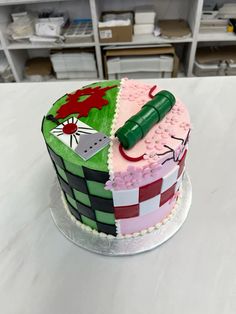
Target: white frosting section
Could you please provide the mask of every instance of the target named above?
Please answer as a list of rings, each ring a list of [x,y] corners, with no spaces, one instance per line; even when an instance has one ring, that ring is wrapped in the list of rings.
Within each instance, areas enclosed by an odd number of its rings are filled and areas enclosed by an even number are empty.
[[[113,198],[113,202],[115,207],[123,206],[127,206],[134,205],[139,203],[139,189],[137,188],[134,189],[117,191],[112,190]]]
[[[140,203],[140,216],[142,216],[148,214],[148,213],[158,209],[159,208],[160,200],[160,194],[152,198],[147,200]]]
[[[176,183],[178,176],[179,166],[176,166],[169,174],[163,177],[162,188],[161,187],[161,192],[163,192],[167,190],[173,185]]]

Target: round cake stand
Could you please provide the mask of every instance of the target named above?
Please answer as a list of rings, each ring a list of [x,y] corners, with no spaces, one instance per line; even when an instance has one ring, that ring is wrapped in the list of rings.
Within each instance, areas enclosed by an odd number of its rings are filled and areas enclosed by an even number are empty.
[[[127,238],[103,237],[86,230],[82,228],[73,221],[65,209],[65,207],[61,197],[61,190],[56,181],[51,190],[51,207],[50,205],[51,214],[56,225],[61,232],[70,240],[75,244],[90,251],[104,255],[113,256],[119,256],[132,255],[151,250],[162,244],[174,235],[180,228],[183,224],[188,214],[191,203],[192,195],[192,188],[190,180],[187,174],[185,173],[182,183],[182,188],[181,197],[179,198],[176,210],[169,220],[159,228],[145,234]]]

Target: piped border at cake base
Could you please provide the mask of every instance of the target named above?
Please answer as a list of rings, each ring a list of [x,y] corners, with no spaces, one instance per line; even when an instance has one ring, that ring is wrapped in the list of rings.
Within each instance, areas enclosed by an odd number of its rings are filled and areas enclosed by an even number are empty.
[[[181,194],[169,216],[163,220],[161,224],[142,231],[138,233],[117,237],[100,233],[82,224],[74,218],[67,208],[66,210],[61,197],[61,191],[57,183],[54,184],[51,191],[51,205],[50,207],[52,216],[55,223],[58,228],[67,238],[80,247],[99,254],[111,256],[117,256],[132,255],[151,250],[165,242],[177,232],[183,224],[188,214],[192,198],[192,187],[188,175],[185,175],[183,181],[181,189]]]

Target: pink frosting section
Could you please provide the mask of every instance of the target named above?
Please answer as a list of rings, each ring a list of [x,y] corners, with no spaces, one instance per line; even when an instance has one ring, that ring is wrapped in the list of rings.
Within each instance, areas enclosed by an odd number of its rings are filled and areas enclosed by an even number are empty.
[[[167,202],[162,206],[156,210],[153,211],[143,216],[141,216],[119,220],[117,222],[119,225],[120,234],[123,235],[135,233],[153,226],[163,221],[163,219],[167,217],[169,215],[173,208],[175,203],[175,198],[174,198],[170,201],[172,202]]]
[[[130,157],[137,157],[144,154],[144,159],[137,162],[131,162],[122,157],[119,151],[119,142],[115,137],[110,152],[110,160],[109,169],[110,167],[111,180],[107,182],[107,188],[117,190],[136,188],[155,181],[164,176],[174,168],[176,163],[173,159],[173,154],[175,159],[179,157],[185,148],[182,141],[172,137],[176,137],[185,141],[189,133],[190,127],[190,118],[187,110],[181,101],[177,99],[176,103],[172,109],[161,122],[155,125],[144,138],[137,143],[134,147],[126,152]],[[138,112],[144,104],[150,100],[149,92],[153,85],[149,85],[133,80],[124,79],[121,84],[121,88],[119,96],[118,108],[118,114],[114,123],[114,129],[115,131],[125,123],[130,117]],[[158,86],[152,94],[154,95],[161,90]],[[162,164],[167,158],[169,160]]]

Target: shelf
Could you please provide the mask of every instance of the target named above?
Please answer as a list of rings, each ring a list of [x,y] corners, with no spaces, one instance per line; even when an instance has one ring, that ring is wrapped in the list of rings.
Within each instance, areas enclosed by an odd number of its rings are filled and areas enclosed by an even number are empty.
[[[133,35],[133,40],[130,42],[124,42],[106,43],[100,43],[101,46],[114,45],[128,45],[149,44],[158,44],[177,43],[188,43],[192,42],[192,37],[179,39],[165,39],[161,37],[156,37],[150,34],[151,35]]]
[[[12,43],[8,44],[7,48],[10,50],[27,49],[42,49],[47,48],[51,49],[56,48],[75,48],[90,47],[94,47],[95,45],[95,43],[94,42],[82,43],[69,43],[71,44],[65,43],[57,44],[51,43],[49,44],[45,43],[35,44],[27,42],[21,43]]]
[[[163,3],[166,1],[160,1],[150,0],[149,2],[153,4],[160,18],[168,19],[171,18],[183,18],[187,20],[192,31],[193,36],[188,38],[168,39],[152,35],[134,35],[132,42],[99,43],[99,35],[97,27],[99,18],[102,11],[113,10],[126,10],[134,7],[133,0],[127,0],[124,2],[92,0],[0,0],[0,50],[4,51],[10,65],[16,81],[19,82],[23,80],[23,66],[28,56],[29,57],[48,54],[49,49],[93,47],[96,59],[99,79],[103,79],[103,62],[101,50],[105,46],[110,46],[110,49],[118,49],[123,47],[155,47],[159,45],[172,44],[176,44],[177,53],[184,58],[184,65],[187,75],[191,77],[195,58],[196,49],[199,43],[223,42],[228,43],[236,41],[236,36],[230,33],[220,34],[198,34],[204,1],[202,0],[180,1],[172,1],[171,6]],[[7,35],[7,26],[11,20],[10,16],[15,10],[15,5],[21,5],[25,5],[25,10],[36,12],[48,8],[63,11],[67,11],[71,19],[88,17],[92,19],[94,34],[94,41],[85,43],[32,43],[28,41],[16,42],[9,42]],[[138,4],[140,0],[135,3]]]
[[[59,82],[76,81],[84,81],[84,79],[78,79],[80,78],[74,79],[76,78],[70,79],[58,79],[55,77],[53,77],[48,80],[42,81],[40,81],[40,83],[44,83]],[[29,79],[24,78],[21,82],[26,83],[37,83],[39,82],[29,80]],[[86,78],[86,81],[91,82],[91,83],[95,81],[97,81],[100,79],[96,78]]]
[[[198,42],[205,42],[212,41],[210,42],[217,41],[236,41],[236,35],[234,33],[230,33],[224,32],[226,33],[199,33],[198,36]]]
[[[56,2],[62,2],[71,1],[69,0],[0,0],[0,6],[14,5],[25,4],[41,3]]]

